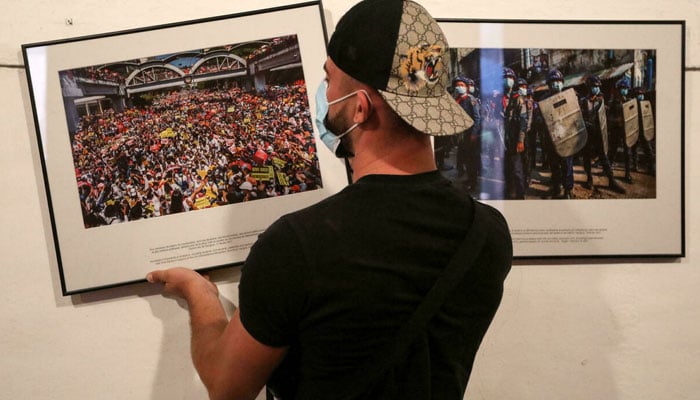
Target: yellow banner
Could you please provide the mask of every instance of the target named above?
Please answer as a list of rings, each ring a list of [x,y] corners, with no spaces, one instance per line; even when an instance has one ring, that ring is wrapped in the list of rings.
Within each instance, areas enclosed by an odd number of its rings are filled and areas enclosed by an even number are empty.
[[[274,178],[274,170],[272,166],[263,166],[261,167],[253,167],[252,169],[251,176],[260,181],[268,181]]]
[[[289,180],[287,176],[284,172],[277,172],[277,180],[280,185],[285,186],[289,186]]]
[[[160,132],[160,138],[172,138],[176,136],[176,134],[171,127],[168,128]]]
[[[197,209],[201,209],[210,207],[211,205],[210,199],[206,196],[203,196],[196,199],[194,204]]]
[[[277,157],[273,157],[272,159],[274,166],[278,168],[282,168],[286,165],[286,161]]]

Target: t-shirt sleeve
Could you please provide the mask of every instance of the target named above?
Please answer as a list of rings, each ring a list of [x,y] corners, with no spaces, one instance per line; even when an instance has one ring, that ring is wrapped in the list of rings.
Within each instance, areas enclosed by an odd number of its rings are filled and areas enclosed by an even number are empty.
[[[252,247],[243,267],[239,287],[239,311],[242,324],[255,339],[264,344],[276,347],[288,346],[294,342],[298,329],[298,324],[306,297],[303,274],[304,258],[301,246],[298,239],[287,220],[282,218],[269,227],[258,239]]]
[[[494,253],[493,261],[496,268],[494,278],[500,282],[502,291],[502,285],[512,266],[513,252],[513,248],[512,239],[507,221],[500,211],[490,206],[488,207],[492,215],[491,230],[492,234],[489,240],[489,245],[492,249],[492,253]]]

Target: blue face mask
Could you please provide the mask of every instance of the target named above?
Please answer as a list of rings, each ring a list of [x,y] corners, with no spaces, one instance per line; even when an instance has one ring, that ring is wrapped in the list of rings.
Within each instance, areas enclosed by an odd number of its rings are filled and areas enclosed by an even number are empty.
[[[467,92],[467,87],[465,86],[456,86],[455,89],[455,93],[461,96],[466,94]]]
[[[315,121],[321,139],[328,149],[335,155],[340,158],[353,155],[341,144],[341,138],[346,135],[361,123],[355,123],[343,132],[338,134],[328,129],[325,122],[327,118],[329,106],[343,101],[355,95],[360,92],[363,92],[371,103],[369,95],[365,90],[359,90],[348,94],[330,102],[327,100],[326,93],[328,85],[325,79],[320,83],[316,93],[316,114]]]
[[[557,92],[561,92],[564,86],[562,81],[554,81],[552,84],[552,86],[553,90]]]
[[[628,95],[629,91],[629,90],[625,88],[621,88],[623,89],[620,89],[620,93],[621,95],[626,97]]]
[[[593,95],[597,95],[600,94],[600,87],[596,86],[595,86],[591,88],[591,92]]]
[[[637,100],[641,102],[642,101],[644,100],[644,95],[641,94],[637,96]]]

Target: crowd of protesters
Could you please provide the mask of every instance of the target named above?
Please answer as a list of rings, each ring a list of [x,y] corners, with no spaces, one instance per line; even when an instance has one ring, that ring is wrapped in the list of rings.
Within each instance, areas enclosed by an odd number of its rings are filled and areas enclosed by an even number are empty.
[[[262,58],[274,52],[290,48],[293,45],[297,45],[297,35],[290,35],[288,36],[278,37],[271,40],[269,44],[263,45],[251,52],[246,58],[250,61],[254,61],[258,59]]]
[[[94,81],[104,81],[123,84],[125,79],[123,74],[111,69],[107,67],[97,68],[99,67],[85,67],[87,68],[76,69],[71,71],[72,74],[77,77]]]
[[[246,92],[237,87],[209,89],[186,88],[157,95],[148,105],[127,108],[122,114],[109,109],[101,114],[82,116],[77,133],[72,136],[73,156],[85,226],[91,227],[219,206],[316,189],[322,185],[314,144],[307,95],[304,82],[299,81],[289,85],[269,87],[264,93]]]

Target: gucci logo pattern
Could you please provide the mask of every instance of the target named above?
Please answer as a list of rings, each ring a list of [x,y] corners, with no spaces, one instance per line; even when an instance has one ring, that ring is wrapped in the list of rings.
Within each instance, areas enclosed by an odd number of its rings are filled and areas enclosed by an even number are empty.
[[[448,85],[448,75],[449,55],[447,51],[448,45],[439,26],[421,6],[411,1],[404,1],[402,19],[399,30],[396,49],[394,56],[391,73],[386,90],[381,92],[385,99],[399,115],[416,129],[427,134],[438,136],[456,134],[469,128],[474,123],[471,119],[449,94],[446,90]],[[439,75],[438,79],[431,83],[423,82],[419,85],[413,84],[402,77],[400,71],[401,65],[412,50],[419,48],[439,48],[441,52],[441,66],[436,71]]]

